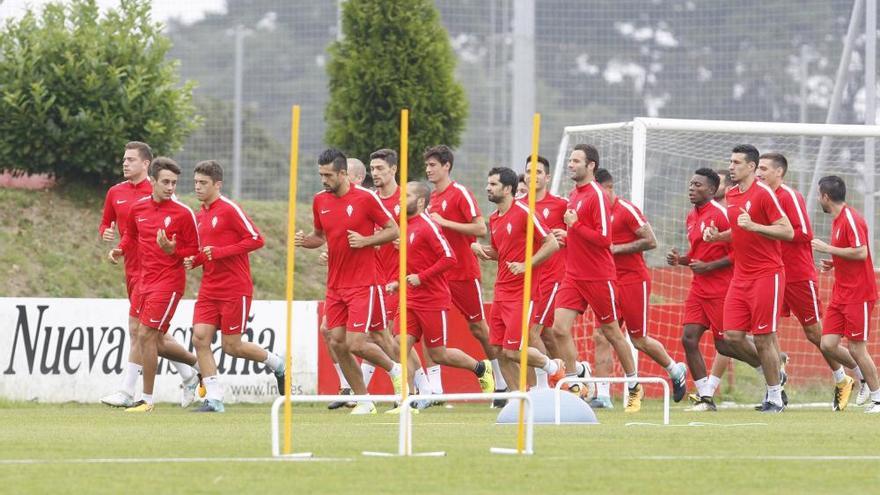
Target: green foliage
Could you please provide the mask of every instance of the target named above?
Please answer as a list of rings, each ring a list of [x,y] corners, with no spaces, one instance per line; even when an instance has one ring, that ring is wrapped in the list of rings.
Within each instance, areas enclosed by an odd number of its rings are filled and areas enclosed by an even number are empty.
[[[0,31],[0,144],[0,170],[19,170],[32,173],[50,173],[59,178],[89,181],[118,176],[122,146],[129,140],[147,141],[159,154],[171,154],[181,146],[183,139],[199,124],[192,102],[193,82],[177,85],[176,63],[165,59],[172,43],[161,32],[161,24],[150,21],[150,2],[146,0],[121,0],[119,9],[110,9],[101,17],[95,0],[70,0],[46,5],[40,16],[31,10],[18,20],[9,19]]]
[[[380,0],[347,0],[343,8],[343,40],[331,44],[328,66],[330,96],[325,115],[327,123],[326,140],[328,144],[339,147],[351,155],[364,159],[375,149],[386,147],[396,149],[399,145],[399,115],[402,108],[410,109],[409,158],[411,174],[418,176],[423,172],[422,152],[426,147],[437,144],[458,145],[466,121],[467,103],[463,88],[453,77],[455,59],[446,30],[442,26],[436,7],[429,0],[402,0],[391,2]]]

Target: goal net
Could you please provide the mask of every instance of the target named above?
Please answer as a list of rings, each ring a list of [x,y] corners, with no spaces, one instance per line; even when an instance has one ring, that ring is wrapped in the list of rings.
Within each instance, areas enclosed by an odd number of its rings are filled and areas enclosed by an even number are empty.
[[[783,153],[790,163],[785,182],[801,191],[808,203],[808,211],[816,237],[828,240],[832,218],[821,211],[816,201],[818,178],[832,174],[841,176],[847,183],[847,201],[864,214],[869,226],[872,251],[878,237],[875,226],[874,160],[880,126],[826,125],[639,118],[631,122],[565,127],[553,173],[552,191],[566,198],[573,184],[566,174],[567,158],[574,146],[581,143],[593,144],[600,152],[600,167],[610,170],[614,178],[616,192],[641,207],[652,226],[658,240],[658,248],[644,254],[652,273],[652,289],[648,333],[662,342],[675,360],[684,361],[684,352],[680,342],[683,305],[691,280],[690,270],[683,267],[668,267],[664,255],[673,247],[684,253],[688,248],[685,230],[685,217],[692,207],[687,198],[687,184],[696,169],[706,166],[720,172],[727,169],[731,150],[736,144],[751,143],[762,153],[773,151]],[[791,317],[781,319],[779,335],[781,349],[788,354],[789,394],[804,400],[826,399],[831,384],[830,373],[818,350],[807,341],[797,321]],[[728,371],[720,391],[728,397],[759,400],[764,381],[747,366],[739,363]],[[582,358],[593,362],[593,323],[589,315],[576,327],[576,338]],[[639,355],[639,374],[665,376],[665,371],[644,355]],[[820,298],[824,305],[829,300],[832,281],[830,275],[820,274]],[[709,367],[715,354],[708,332],[700,343]],[[880,356],[880,346],[876,340],[869,347],[874,356]],[[615,360],[615,375],[621,376],[622,372]],[[872,324],[877,328],[877,311]]]

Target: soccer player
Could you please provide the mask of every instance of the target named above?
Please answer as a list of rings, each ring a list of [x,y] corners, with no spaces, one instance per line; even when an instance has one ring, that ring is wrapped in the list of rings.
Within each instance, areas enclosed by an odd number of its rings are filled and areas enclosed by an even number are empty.
[[[425,183],[411,181],[408,185],[407,210],[408,220],[407,244],[407,333],[411,338],[406,341],[410,351],[414,343],[421,339],[428,354],[435,363],[471,371],[475,374],[483,393],[491,393],[495,386],[490,360],[477,361],[459,349],[446,347],[447,325],[447,312],[451,305],[451,297],[445,273],[457,263],[452,250],[436,223],[424,212],[430,200],[430,189]],[[396,295],[399,285],[398,279],[388,282],[387,293]],[[395,332],[399,342],[401,330],[399,316],[395,320]]]
[[[577,144],[571,152],[568,163],[569,176],[575,183],[575,188],[570,194],[568,210],[563,217],[568,229],[564,234],[566,250],[566,274],[556,298],[553,333],[557,348],[571,374],[575,373],[577,353],[571,331],[575,318],[590,306],[599,325],[599,329],[612,345],[629,381],[625,412],[636,412],[640,410],[643,390],[637,379],[634,360],[630,348],[619,327],[615,286],[616,276],[613,256],[610,249],[612,243],[610,209],[605,192],[595,180],[595,172],[599,165],[599,152],[593,145]],[[572,386],[569,391],[580,393],[580,387]]]
[[[193,339],[206,391],[206,401],[195,412],[224,412],[223,386],[219,379],[211,345],[216,330],[221,330],[221,343],[223,351],[231,356],[263,363],[274,373],[280,394],[284,393],[285,368],[282,358],[250,342],[242,342],[242,335],[246,331],[253,290],[249,261],[249,253],[264,246],[264,239],[251,220],[238,205],[222,195],[223,169],[217,161],[209,160],[197,163],[194,173],[194,185],[196,196],[202,204],[196,218],[199,236],[202,246],[198,254],[184,259],[184,265],[188,270],[203,265],[203,275],[193,315]]]
[[[515,195],[516,199],[527,197],[529,190],[529,181],[530,179],[528,175],[523,173],[518,175],[518,180],[516,193]]]
[[[401,382],[400,365],[396,363],[377,345],[368,338],[367,333],[376,321],[382,319],[379,300],[381,296],[376,289],[377,280],[374,247],[393,241],[398,235],[398,227],[375,193],[359,186],[352,185],[348,179],[346,157],[338,149],[327,149],[318,156],[319,172],[324,190],[316,194],[313,203],[314,230],[308,235],[299,230],[295,236],[295,245],[311,249],[320,247],[326,243],[328,247],[328,276],[325,309],[327,324],[331,337],[331,345],[346,378],[356,395],[366,395],[367,391],[360,368],[353,354],[385,369],[391,377],[396,393],[400,392]],[[351,414],[376,414],[376,408],[372,401],[358,402]],[[382,225],[382,230],[375,231],[375,225]]]
[[[147,143],[133,141],[126,144],[123,159],[123,175],[126,180],[110,188],[107,193],[99,231],[104,242],[115,242],[114,226],[124,235],[132,206],[140,199],[152,195],[152,187],[148,178],[148,169],[153,158],[152,151]],[[126,287],[130,302],[129,319],[129,330],[130,340],[129,359],[123,375],[123,384],[120,390],[101,399],[102,403],[115,407],[131,407],[136,404],[134,400],[138,378],[142,372],[142,360],[138,346],[138,334],[139,322],[138,318],[139,300],[140,263],[136,245],[125,257],[124,263]],[[165,334],[164,341],[159,353],[174,366],[183,381],[181,406],[186,407],[193,402],[199,381],[198,372],[190,365],[196,363],[194,354],[187,352],[172,336]]]
[[[616,195],[613,185],[613,177],[607,169],[600,169],[596,172],[595,181],[604,188],[610,200],[612,242],[610,249],[614,257],[617,280],[618,321],[625,326],[634,347],[647,355],[659,365],[666,370],[673,385],[673,400],[679,403],[686,393],[687,368],[685,364],[674,362],[661,343],[648,335],[647,329],[651,283],[650,276],[642,252],[655,249],[657,245],[657,240],[649,223],[636,205]]]
[[[811,244],[813,232],[803,196],[799,192],[783,182],[788,166],[786,157],[779,153],[765,153],[760,156],[757,176],[773,189],[794,230],[793,241],[781,243],[786,280],[782,312],[784,316],[794,315],[799,321],[808,340],[820,351],[822,309],[818,294],[818,279]],[[845,374],[843,366],[854,370],[861,380],[861,372],[847,349],[842,346],[836,354],[846,359],[840,362],[823,354],[835,378],[835,385],[833,393],[833,410],[840,411],[845,410],[856,381]]]
[[[143,403],[127,408],[126,412],[150,412],[154,409],[153,391],[159,351],[166,346],[165,337],[178,304],[184,292],[186,283],[183,259],[198,253],[199,243],[195,217],[191,209],[177,200],[174,195],[181,170],[177,163],[167,157],[157,157],[150,165],[149,173],[153,183],[152,194],[135,202],[129,213],[128,224],[118,246],[110,251],[108,259],[115,264],[120,256],[128,256],[136,251],[139,257],[141,270],[139,306],[138,311],[139,325],[137,333],[143,368]]]
[[[686,228],[689,250],[685,256],[681,256],[675,248],[667,254],[667,263],[672,266],[687,266],[691,271],[693,276],[684,309],[682,344],[685,350],[687,362],[697,389],[696,395],[691,397],[694,404],[689,411],[717,411],[713,396],[730,361],[729,355],[723,332],[723,312],[724,298],[733,273],[728,243],[708,243],[703,240],[703,230],[711,224],[725,231],[729,228],[726,209],[715,198],[721,183],[721,176],[709,168],[700,168],[695,171],[689,183],[687,196],[694,207],[687,215]],[[707,368],[698,344],[706,330],[711,330],[716,351],[711,374],[707,375]]]
[[[719,175],[720,181],[713,198],[717,202],[723,206],[726,206],[726,195],[731,186],[730,171],[727,169],[720,169],[715,172]]]
[[[529,208],[514,199],[518,175],[511,168],[497,167],[489,171],[486,190],[489,200],[497,205],[497,209],[490,217],[491,245],[487,247],[475,241],[471,246],[476,256],[484,260],[496,260],[498,265],[493,302],[490,315],[490,342],[496,355],[501,355],[509,362],[507,369],[518,372],[522,342],[522,324],[526,243],[528,227]],[[537,268],[559,249],[555,238],[541,223],[538,218],[533,217],[534,247],[532,266]],[[527,351],[527,362],[529,366],[542,369],[548,376],[549,386],[554,386],[565,374],[565,367],[561,359],[551,359],[530,344]],[[508,385],[514,390],[518,390],[517,375],[511,374],[507,375]],[[540,279],[540,269],[533,268],[536,281]]]
[[[782,412],[785,406],[782,396],[782,376],[776,334],[778,319],[785,287],[785,277],[780,241],[789,241],[795,236],[791,225],[771,188],[755,177],[760,154],[753,145],[743,144],[733,148],[730,159],[731,180],[737,184],[727,192],[727,211],[730,229],[720,233],[717,225],[710,225],[704,232],[704,240],[711,242],[731,242],[734,259],[734,274],[725,299],[724,319],[725,337],[734,349],[743,354],[757,354],[761,364],[758,369],[763,373],[767,386],[767,395],[761,406],[761,412],[775,413]],[[754,344],[746,337],[749,332],[754,336]]]
[[[485,320],[480,283],[480,271],[479,264],[470,247],[477,237],[484,237],[487,232],[486,225],[473,194],[464,186],[453,181],[450,176],[454,165],[454,154],[448,146],[439,145],[428,148],[423,154],[426,178],[435,188],[427,211],[433,220],[443,229],[443,233],[449,242],[459,264],[456,270],[452,270],[447,276],[454,306],[463,314],[468,323],[470,332],[478,340],[486,355],[492,363],[495,381],[498,391],[507,390],[507,384],[501,371],[501,367],[489,342],[489,329]],[[497,401],[495,405],[501,405],[501,401]]]
[[[815,238],[810,243],[817,252],[830,254],[832,259],[821,259],[823,271],[834,270],[834,281],[831,300],[827,308],[822,327],[821,349],[828,359],[843,362],[845,358],[841,351],[840,342],[842,336],[846,337],[850,354],[860,368],[869,389],[870,402],[865,413],[880,414],[880,382],[875,364],[868,352],[867,345],[871,315],[877,298],[877,288],[873,264],[868,244],[869,234],[864,218],[846,203],[846,184],[839,176],[826,176],[819,180],[819,202],[824,212],[834,216],[831,229],[831,244]]]

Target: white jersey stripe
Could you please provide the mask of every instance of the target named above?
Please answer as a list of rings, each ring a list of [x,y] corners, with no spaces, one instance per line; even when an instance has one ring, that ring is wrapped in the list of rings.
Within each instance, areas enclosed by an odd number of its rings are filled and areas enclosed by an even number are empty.
[[[389,219],[393,221],[395,219],[391,214],[385,207],[378,195],[374,192],[361,186],[355,186],[355,188],[368,193],[373,197],[381,208],[383,212],[387,215]]]
[[[811,280],[809,283],[813,305],[814,312],[817,324],[819,321],[819,314],[818,299],[816,291],[814,282]]]
[[[538,230],[545,238],[548,234],[547,233],[536,216],[532,215],[534,225]],[[528,214],[529,212],[529,208],[521,203],[514,200],[514,205],[518,206]]]
[[[640,227],[644,226],[645,222],[639,216],[633,205],[622,199],[619,199],[620,204],[635,218],[639,226]]]
[[[452,257],[451,249],[447,241],[441,234],[437,226],[429,216],[423,211],[420,216],[431,228],[437,238],[440,242],[444,250],[445,255],[448,257]]]
[[[616,322],[619,319],[617,314],[616,307],[615,295],[613,285],[611,281],[608,281],[607,284],[608,284],[611,301],[612,310],[613,318]]]
[[[794,203],[801,226],[801,230],[804,235],[808,235],[808,231],[807,222],[804,213],[801,208],[796,194],[794,190],[788,186],[782,183],[781,187],[790,195],[793,202]]]
[[[771,316],[772,320],[772,327],[771,329],[772,333],[776,333],[777,329],[778,313],[778,306],[780,294],[779,293],[779,275],[778,273],[774,275],[774,284],[773,307],[773,311]]]
[[[172,292],[170,300],[165,312],[163,315],[158,327],[156,328],[161,330],[165,322],[168,317],[171,310],[174,305],[175,298],[176,296],[176,292]]]
[[[239,328],[243,334],[246,328],[247,314],[247,297],[242,295],[242,314],[241,323]]]
[[[714,200],[710,200],[710,204],[717,208],[720,212],[726,216],[727,215],[727,211],[726,207],[725,207],[715,200],[713,199]]]
[[[551,310],[554,309],[554,302],[556,293],[559,287],[559,282],[553,284],[553,288],[549,297],[545,308],[539,321],[540,325],[544,325],[546,317]]]
[[[457,183],[451,184],[457,189],[458,189],[467,202],[470,210],[471,219],[478,217],[475,204],[468,191],[466,187],[462,185]]]
[[[443,341],[443,345],[446,346],[447,342],[447,321],[446,310],[442,310],[441,312],[442,329]]]
[[[185,204],[177,200],[175,196],[172,196],[171,201],[184,208],[189,212],[193,222],[193,226],[196,234],[198,246],[201,247],[200,237],[198,231],[198,224],[194,212]]]
[[[853,217],[850,211],[849,207],[844,207],[844,212],[855,237],[856,245],[855,247],[859,247],[862,245],[856,225]]]
[[[642,338],[647,337],[648,311],[648,296],[647,281],[642,281],[643,297],[643,309],[642,332]]]
[[[787,217],[778,200],[773,190],[766,184],[761,181],[756,179],[756,184],[760,187],[764,188],[770,196],[774,204],[777,208],[780,213],[783,217]]]
[[[864,315],[863,320],[863,326],[864,330],[863,335],[864,341],[867,342],[868,341],[869,319],[868,302],[863,302],[863,311]]]
[[[606,219],[606,214],[604,200],[604,192],[598,184],[594,181],[590,183],[596,193],[597,193],[600,207],[601,221],[602,231],[602,235],[606,237],[608,236],[608,231]]]
[[[256,231],[252,225],[248,220],[246,216],[242,210],[237,204],[232,201],[221,195],[219,199],[230,205],[238,214],[246,228],[251,235],[254,240],[257,240],[259,236]]]
[[[481,319],[485,320],[484,304],[481,292],[481,288],[479,280],[474,278],[475,286],[479,301]]]

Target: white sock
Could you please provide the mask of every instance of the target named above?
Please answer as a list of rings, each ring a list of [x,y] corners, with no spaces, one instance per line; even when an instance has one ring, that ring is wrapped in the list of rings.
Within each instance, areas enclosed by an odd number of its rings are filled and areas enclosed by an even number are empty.
[[[401,375],[402,369],[400,364],[398,363],[394,363],[392,367],[388,372],[391,377],[396,377]],[[364,370],[363,363],[362,364],[362,371]]]
[[[493,373],[495,381],[495,386],[496,390],[507,390],[508,386],[501,372],[501,367],[498,359],[492,359]]]
[[[597,397],[602,398],[610,398],[610,382],[596,382],[597,393]]]
[[[872,401],[876,403],[880,403],[880,388],[877,388],[879,389],[870,392],[870,397]]]
[[[708,378],[704,377],[695,381],[695,385],[697,389],[697,396],[704,397],[711,396],[709,389]]]
[[[556,373],[558,371],[559,367],[555,360],[551,359],[547,356],[547,361],[541,369],[549,375]]]
[[[414,384],[419,394],[428,394],[432,393],[432,388],[424,369],[420,367],[415,371],[414,376]]]
[[[638,385],[637,378],[637,373],[633,373],[631,374],[625,374],[625,377],[630,380],[627,382],[627,386],[629,389],[633,389]]]
[[[832,371],[834,379],[836,383],[840,383],[844,381],[846,375],[842,366],[841,366],[837,369]]]
[[[708,396],[713,396],[721,383],[721,378],[710,374],[708,378]]]
[[[263,362],[270,370],[274,372],[282,367],[283,361],[281,357],[271,352],[267,352],[267,357]]]
[[[187,364],[174,361],[170,361],[180,376],[182,381],[186,382],[190,380],[195,374],[195,370],[191,366]]]
[[[671,377],[671,375],[673,370],[676,363],[675,361],[670,361],[670,364],[664,368]]]
[[[370,383],[375,372],[375,366],[370,363],[364,360],[361,364],[361,370],[363,378],[364,384],[368,387]]]
[[[334,367],[337,373],[340,383],[340,388],[346,388],[350,389],[351,387],[344,375],[342,371],[341,367],[338,363],[334,363]]]
[[[535,368],[536,379],[536,383],[535,388],[540,389],[549,388],[548,373],[542,369],[538,368]]]
[[[141,397],[144,402],[151,405],[154,403],[153,396],[154,395],[150,394],[143,393]]]
[[[433,394],[443,394],[442,378],[442,374],[440,365],[435,365],[427,368],[427,378],[429,382],[430,386],[430,392]]]
[[[781,397],[782,387],[781,385],[777,385],[773,386],[767,386],[767,401],[779,406],[783,406],[783,402]]]
[[[203,383],[206,389],[206,399],[216,400],[222,402],[224,395],[224,391],[223,386],[217,375],[207,377],[203,377]]]
[[[853,370],[856,375],[857,379],[861,382],[865,381],[864,378],[864,377],[859,367],[857,365]]]
[[[123,391],[133,398],[135,397],[137,382],[139,377],[142,373],[142,366],[131,362],[128,362],[123,381]]]

